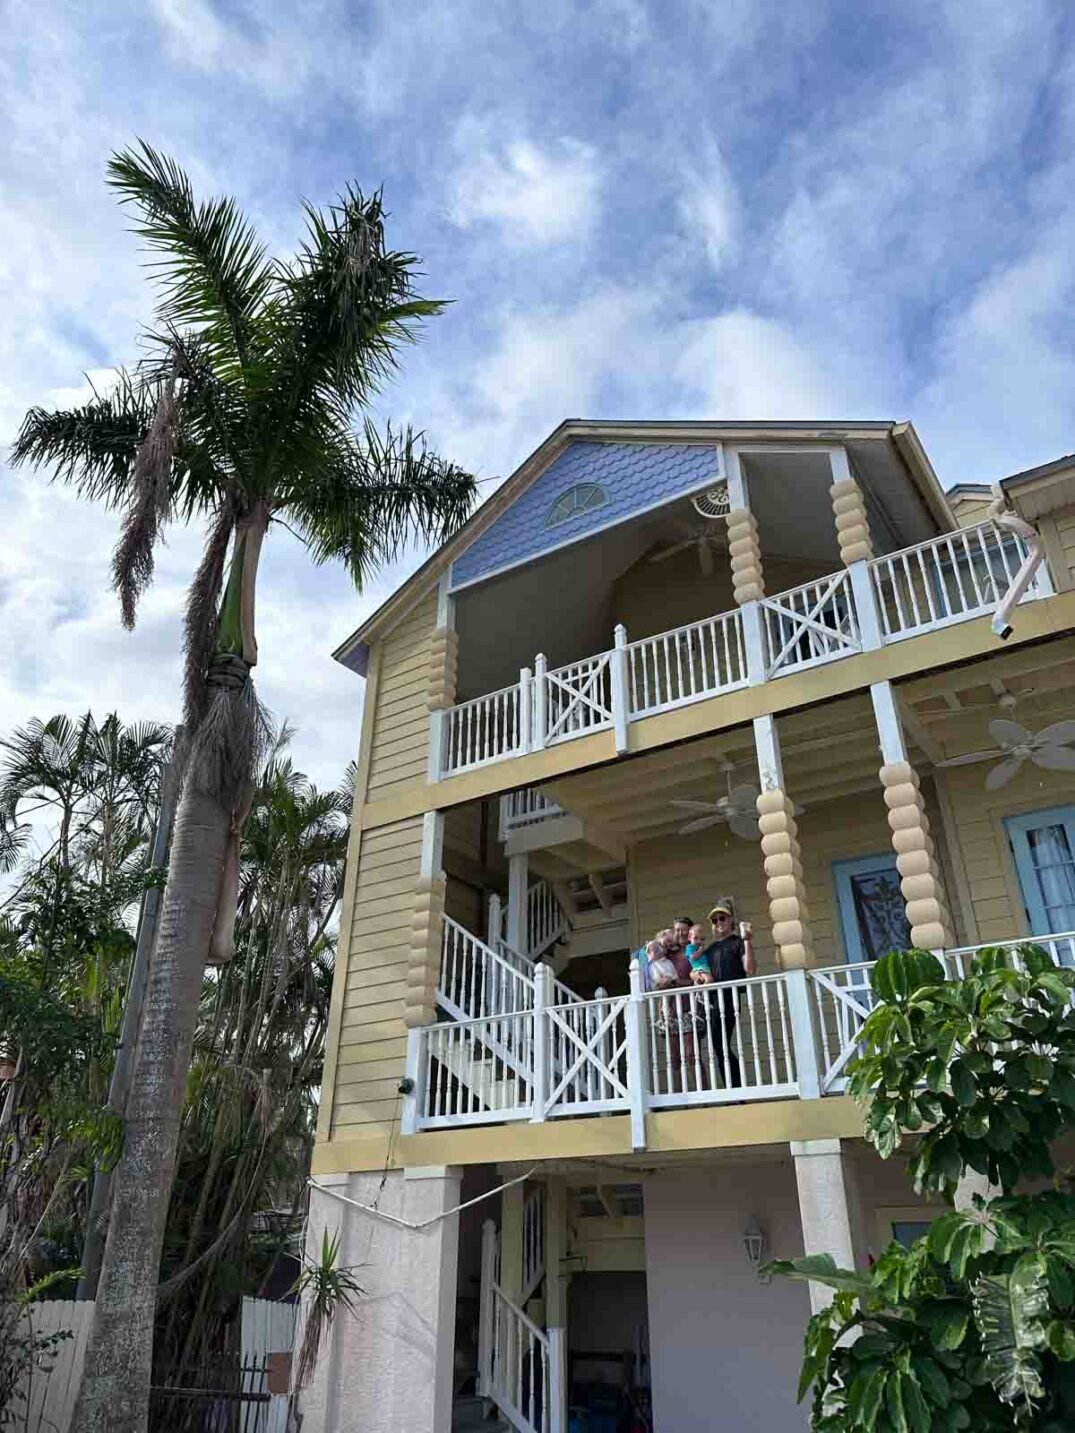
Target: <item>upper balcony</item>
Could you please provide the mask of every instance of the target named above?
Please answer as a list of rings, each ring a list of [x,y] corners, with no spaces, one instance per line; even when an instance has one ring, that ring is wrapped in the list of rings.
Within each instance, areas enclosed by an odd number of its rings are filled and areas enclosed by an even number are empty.
[[[629,726],[656,715],[994,613],[1015,584],[1030,552],[1023,537],[990,521],[833,570],[798,585],[651,635],[636,636],[625,621],[616,622],[611,646],[555,666],[540,652],[506,685],[433,714],[434,765],[442,779],[603,731],[614,731],[617,752],[629,750]],[[675,555],[658,543],[613,588],[613,606],[630,607],[643,629],[654,611],[667,612],[670,599],[695,606],[707,591],[721,588],[711,565],[727,559],[717,535],[705,532],[687,544],[677,572]],[[520,595],[506,582],[494,597],[502,612],[483,645],[478,642],[492,594],[483,590],[458,608],[461,672],[478,674],[511,659],[519,645],[501,630]],[[570,586],[543,572],[539,562],[516,585],[545,584],[545,609],[564,629],[558,645],[569,642],[572,628],[590,629],[592,612],[577,613]],[[1053,592],[1046,566],[1037,566],[1018,601],[1030,601]],[[682,564],[696,564],[703,550],[711,563],[708,582],[701,566],[683,581]],[[524,632],[535,620],[519,611],[517,627]],[[631,553],[640,540],[629,533],[622,539]],[[595,575],[576,565],[584,587]],[[788,565],[766,561],[766,570],[780,571]],[[804,535],[812,525],[809,514],[802,515]]]

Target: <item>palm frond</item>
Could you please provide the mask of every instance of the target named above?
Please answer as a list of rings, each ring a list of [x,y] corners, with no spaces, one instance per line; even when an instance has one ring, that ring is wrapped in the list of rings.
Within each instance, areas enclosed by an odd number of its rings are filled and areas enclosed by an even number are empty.
[[[141,218],[134,230],[160,258],[152,266],[161,288],[160,317],[167,326],[196,329],[211,345],[218,361],[242,365],[250,348],[253,321],[270,288],[273,271],[264,247],[231,198],[216,198],[197,203],[188,177],[176,162],[140,140],[134,148],[114,153],[108,165],[108,181],[125,202],[136,206]]]
[[[203,718],[207,705],[206,676],[214,648],[218,609],[229,545],[234,527],[234,518],[230,507],[225,506],[216,515],[211,525],[200,564],[188,591],[184,619],[184,720],[188,733],[193,733]]]
[[[281,492],[281,505],[299,530],[316,563],[337,559],[345,561],[360,589],[372,569],[396,556],[401,546],[412,539],[437,546],[461,527],[476,501],[477,485],[471,474],[426,449],[421,434],[416,435],[408,428],[396,433],[389,426],[382,437],[370,421],[365,423],[363,444],[341,446],[334,462],[327,462]]]

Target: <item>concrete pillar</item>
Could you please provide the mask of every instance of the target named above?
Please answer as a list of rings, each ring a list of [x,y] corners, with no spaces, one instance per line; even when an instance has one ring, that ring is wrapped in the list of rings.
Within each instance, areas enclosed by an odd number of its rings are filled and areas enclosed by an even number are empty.
[[[781,967],[785,969],[800,969],[810,964],[813,955],[800,846],[793,804],[785,792],[778,734],[774,719],[770,715],[754,719],[754,731],[761,792],[757,800],[773,938]]]
[[[338,1311],[323,1341],[312,1382],[300,1400],[304,1433],[444,1433],[451,1423],[459,1215],[451,1214],[419,1231],[395,1226],[339,1200],[338,1194],[415,1224],[446,1213],[461,1203],[461,1169],[439,1166],[390,1172],[384,1182],[380,1171],[317,1179],[311,1189],[306,1255],[313,1261],[320,1257],[323,1232],[341,1233],[339,1267],[351,1267],[364,1292],[352,1312]]]
[[[883,762],[880,774],[904,900],[913,945],[919,949],[938,950],[954,945],[952,923],[917,773],[907,760],[906,744],[893,689],[887,680],[870,686]]]
[[[522,1297],[525,1184],[518,1183],[502,1191],[501,1198],[501,1236],[499,1284],[505,1295],[515,1303],[519,1303]]]
[[[791,1141],[790,1148],[794,1160],[805,1255],[830,1253],[839,1268],[854,1269],[854,1249],[843,1164],[841,1141],[837,1139]],[[816,1313],[831,1302],[834,1293],[823,1285],[809,1283],[812,1312]]]

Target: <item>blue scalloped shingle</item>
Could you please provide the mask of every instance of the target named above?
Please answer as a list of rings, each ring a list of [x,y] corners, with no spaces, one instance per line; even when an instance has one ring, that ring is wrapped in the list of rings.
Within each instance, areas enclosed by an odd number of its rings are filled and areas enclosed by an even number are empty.
[[[460,586],[520,563],[681,494],[697,490],[718,472],[718,449],[712,445],[628,443],[574,441],[492,527],[481,534],[453,564],[453,585]],[[545,525],[553,503],[567,490],[585,481],[599,484],[609,494],[607,504],[578,514],[550,528]]]

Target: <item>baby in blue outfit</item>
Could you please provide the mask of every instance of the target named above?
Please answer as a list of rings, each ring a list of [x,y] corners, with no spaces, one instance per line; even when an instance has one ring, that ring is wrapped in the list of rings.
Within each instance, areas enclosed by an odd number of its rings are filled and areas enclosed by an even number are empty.
[[[697,985],[712,983],[713,975],[709,958],[705,951],[705,932],[702,926],[696,924],[689,929],[689,941],[684,951],[691,964],[691,982]]]

